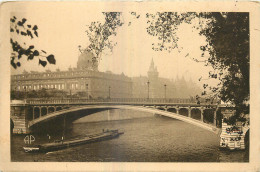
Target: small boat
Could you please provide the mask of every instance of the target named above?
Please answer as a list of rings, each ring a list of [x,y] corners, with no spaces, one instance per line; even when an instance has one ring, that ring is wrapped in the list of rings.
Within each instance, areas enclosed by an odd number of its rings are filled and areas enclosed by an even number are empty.
[[[124,132],[117,130],[108,130],[104,131],[104,129],[102,133],[88,135],[80,138],[76,138],[69,140],[66,141],[62,140],[57,140],[52,143],[48,143],[29,147],[23,147],[23,148],[26,153],[41,152],[47,152],[54,151],[67,148],[70,147],[79,145],[84,144],[90,143],[97,142],[110,139],[115,138],[122,134],[124,134]]]

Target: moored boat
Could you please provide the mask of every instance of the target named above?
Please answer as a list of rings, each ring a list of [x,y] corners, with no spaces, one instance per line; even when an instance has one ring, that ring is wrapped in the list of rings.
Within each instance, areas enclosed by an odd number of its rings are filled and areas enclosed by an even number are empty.
[[[26,153],[41,152],[48,152],[63,149],[70,147],[79,145],[84,144],[90,143],[97,142],[101,141],[115,138],[124,133],[124,132],[117,130],[106,130],[108,131],[104,131],[101,133],[93,134],[82,137],[76,138],[69,140],[66,141],[62,140],[57,140],[52,143],[48,143],[39,145],[24,147],[23,148]]]

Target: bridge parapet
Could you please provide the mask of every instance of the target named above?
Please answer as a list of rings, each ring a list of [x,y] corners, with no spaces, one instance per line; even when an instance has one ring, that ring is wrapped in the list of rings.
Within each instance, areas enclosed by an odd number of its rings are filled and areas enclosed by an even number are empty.
[[[171,98],[166,99],[164,98],[149,98],[151,99],[143,98],[117,98],[97,99],[77,98],[65,98],[63,99],[28,99],[27,98],[26,103],[31,104],[94,104],[99,103],[118,104],[128,104],[135,105],[133,104],[140,105],[166,105],[164,106],[171,105],[180,105],[188,106],[186,105],[199,106],[208,106],[208,105],[212,106],[216,106],[218,104],[216,103],[210,104],[205,101],[203,103],[203,101],[199,104],[194,100],[189,99]]]

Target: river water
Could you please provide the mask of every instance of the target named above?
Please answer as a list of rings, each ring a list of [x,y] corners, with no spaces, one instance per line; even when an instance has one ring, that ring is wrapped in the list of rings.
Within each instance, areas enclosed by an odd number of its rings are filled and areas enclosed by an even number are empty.
[[[24,144],[23,140],[25,136],[17,135],[13,135],[11,141],[11,160],[15,162],[29,162],[33,161],[44,162],[249,162],[248,151],[235,151],[219,150],[219,137],[215,134],[193,125],[177,120],[148,113],[138,112],[126,110],[110,110],[93,114],[75,121],[65,133],[66,139],[80,135],[100,132],[104,129],[123,129],[125,133],[117,138],[100,142],[88,144],[48,153],[37,153],[31,154],[23,152],[22,148]],[[35,144],[48,142],[48,135],[34,135],[36,139]],[[61,133],[51,133],[52,140],[61,138]]]

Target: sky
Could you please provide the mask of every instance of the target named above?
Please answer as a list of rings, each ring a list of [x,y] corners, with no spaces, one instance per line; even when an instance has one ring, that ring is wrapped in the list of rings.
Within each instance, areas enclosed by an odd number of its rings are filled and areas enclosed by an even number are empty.
[[[146,11],[137,8],[136,12],[142,16],[138,19],[134,19],[127,8],[123,7],[116,11],[122,12],[123,16],[124,25],[118,29],[118,34],[111,39],[117,43],[112,53],[108,54],[103,54],[99,66],[99,71],[110,71],[117,74],[123,73],[129,77],[138,76],[146,76],[152,59],[157,67],[159,72],[159,76],[165,78],[174,79],[178,76],[179,78],[183,76],[187,79],[191,79],[196,82],[202,76],[206,78],[208,76],[208,72],[212,68],[205,67],[203,63],[198,63],[192,60],[191,57],[200,59],[201,53],[200,46],[205,44],[205,37],[199,35],[197,30],[192,29],[192,25],[186,24],[181,24],[176,34],[180,37],[178,44],[182,51],[174,50],[170,53],[166,52],[157,52],[152,50],[152,43],[157,43],[157,39],[149,35],[146,31],[147,26],[145,17]],[[38,59],[31,61],[27,61],[25,57],[22,58],[22,66],[16,70],[12,69],[12,74],[20,74],[24,69],[28,71],[44,71],[48,69],[53,71],[57,69],[66,70],[70,67],[76,67],[79,54],[78,46],[87,47],[89,42],[85,32],[87,25],[94,21],[103,21],[102,11],[105,11],[106,7],[102,6],[94,9],[90,6],[73,4],[59,3],[59,5],[50,5],[47,3],[41,4],[29,3],[26,5],[21,5],[10,15],[14,15],[19,19],[26,18],[28,23],[38,25],[39,38],[33,39],[21,37],[14,34],[10,36],[19,41],[25,42],[29,45],[34,44],[36,49],[41,49],[46,51],[50,54],[54,54],[56,59],[56,65],[48,65],[44,68],[38,65]],[[132,23],[128,27],[128,21]],[[188,53],[189,57],[185,57]]]

